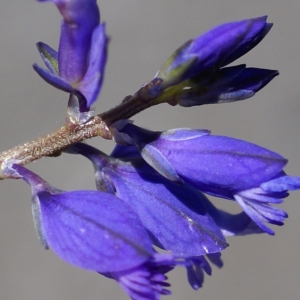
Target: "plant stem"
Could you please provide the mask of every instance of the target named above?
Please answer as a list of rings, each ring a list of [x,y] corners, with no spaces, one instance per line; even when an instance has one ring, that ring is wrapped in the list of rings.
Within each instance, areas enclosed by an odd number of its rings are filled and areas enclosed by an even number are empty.
[[[121,104],[110,110],[94,117],[84,124],[79,124],[67,123],[63,126],[55,131],[47,135],[17,146],[9,150],[0,153],[0,167],[8,161],[14,161],[18,164],[23,165],[27,164],[46,156],[58,156],[64,148],[81,141],[98,136],[107,139],[112,139],[112,135],[110,127],[116,121],[129,118],[141,111],[147,108],[160,103],[159,97],[155,98],[150,101],[146,101],[137,95],[135,96],[128,96]],[[9,177],[4,173],[0,174],[0,180]]]
[[[66,124],[55,131],[47,135],[30,142],[19,145],[7,151],[0,153],[0,164],[9,160],[15,160],[19,165],[24,165],[46,156],[58,156],[64,148],[73,144],[96,136],[100,136],[107,139],[111,139],[112,137],[109,129],[99,116],[95,116],[89,122],[82,124]],[[0,178],[6,178],[5,174],[1,174]]]

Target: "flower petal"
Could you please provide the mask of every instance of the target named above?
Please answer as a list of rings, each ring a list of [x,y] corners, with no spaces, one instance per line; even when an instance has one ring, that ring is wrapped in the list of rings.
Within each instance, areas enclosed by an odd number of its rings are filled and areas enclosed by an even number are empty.
[[[203,201],[207,210],[209,214],[220,228],[224,236],[242,236],[252,234],[256,234],[265,232],[244,212],[234,215],[222,210],[218,209],[205,197],[203,197]]]
[[[43,78],[46,82],[55,87],[66,92],[72,93],[76,93],[76,90],[66,81],[54,73],[48,71],[40,67],[36,64],[33,65],[34,70],[38,73],[39,76]]]
[[[45,64],[50,71],[50,72],[54,74],[58,74],[58,54],[56,51],[46,44],[41,42],[38,42],[37,45],[38,50]]]
[[[85,75],[87,68],[87,62],[91,44],[91,38],[94,30],[98,25],[100,21],[99,9],[95,0],[75,0],[71,1],[65,0],[54,1],[58,7],[64,19],[61,26],[61,34],[58,53],[59,69],[59,75],[72,84],[78,83]]]
[[[63,17],[58,55],[58,60],[59,76],[61,77],[72,85],[78,83],[83,77],[87,69],[87,63],[91,42],[91,37],[94,29],[98,26],[100,19],[99,9],[95,0],[38,0],[41,2],[53,2],[58,8]]]
[[[105,23],[95,28],[92,36],[91,47],[89,55],[89,59],[88,66],[86,73],[83,78],[76,87],[85,97],[87,102],[87,106],[90,107],[96,100],[99,92],[101,88],[104,76],[104,72],[107,56],[107,44],[108,40],[105,34]]]
[[[130,208],[126,205],[121,200],[110,194],[96,191],[73,191],[54,195],[47,192],[39,192],[37,196],[40,202],[42,223],[46,239],[49,246],[59,256],[66,261],[81,268],[102,272],[112,272],[125,270],[139,265],[149,259],[152,253],[152,246],[140,221]]]
[[[196,82],[190,88],[184,89],[175,96],[176,101],[180,106],[188,107],[198,105],[220,103],[228,103],[243,100],[253,96],[276,76],[279,74],[278,71],[272,70],[253,68],[244,68],[240,72],[241,66],[231,67],[223,68],[218,72],[207,82],[203,84],[200,82],[198,86]],[[238,74],[235,74],[237,70]]]
[[[158,253],[154,255],[152,260],[148,262],[143,265],[130,270],[108,274],[108,277],[113,278],[118,281],[119,284],[130,297],[133,300],[155,300],[160,299],[160,295],[169,295],[172,293],[166,288],[171,285],[165,282],[167,278],[165,274],[174,268],[175,264],[172,260],[172,256],[163,255]]]

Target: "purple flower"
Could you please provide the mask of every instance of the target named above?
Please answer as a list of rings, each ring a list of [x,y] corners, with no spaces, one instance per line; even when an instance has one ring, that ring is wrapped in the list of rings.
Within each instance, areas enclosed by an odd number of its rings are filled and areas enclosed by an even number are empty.
[[[263,230],[271,235],[275,233],[263,223],[265,222],[278,225],[283,225],[283,221],[288,216],[285,212],[270,205],[280,203],[288,194],[288,190],[300,189],[300,178],[288,176],[282,171],[287,162],[281,155],[251,143],[224,136],[212,136],[206,130],[177,129],[161,132],[151,132],[128,123],[121,131],[125,134],[123,139],[127,141],[132,138],[132,144],[136,145],[144,159],[161,174],[170,180],[177,181],[183,180],[200,190],[211,195],[228,199],[236,200],[253,221]],[[122,139],[120,132],[117,138]]]
[[[199,191],[186,184],[178,184],[164,178],[143,161],[138,153],[131,147],[117,145],[112,155],[117,157],[121,154],[123,160],[107,156],[100,151],[88,145],[79,143],[69,148],[66,152],[81,154],[88,158],[94,165],[97,189],[110,192],[121,198],[132,207],[139,217],[152,238],[154,244],[160,248],[172,251],[176,256],[184,258],[189,282],[193,289],[201,288],[204,278],[204,272],[211,276],[211,269],[203,254],[207,255],[210,259],[216,258],[213,262],[221,268],[222,264],[219,258],[220,253],[226,246],[225,240],[222,235],[243,235],[263,232],[244,212],[235,215],[219,210]]]
[[[271,29],[272,25],[266,22],[266,16],[257,18],[223,24],[212,29],[206,33],[194,39],[189,41],[179,48],[166,62],[154,77],[161,80],[160,87],[161,92],[166,91],[160,96],[167,102],[173,105],[190,106],[217,103],[231,102],[245,99],[251,97],[275,77],[279,74],[278,71],[254,68],[248,68],[244,65],[223,68],[249,51],[259,43]],[[157,91],[157,86],[152,87]]]
[[[170,286],[164,281],[168,278],[164,275],[175,267],[176,263],[172,254],[159,254],[154,252],[151,239],[136,213],[122,200],[111,194],[100,191],[79,191],[63,192],[51,186],[37,175],[18,164],[7,164],[3,171],[16,177],[21,178],[31,186],[32,192],[32,209],[35,225],[39,238],[46,249],[50,248],[61,258],[71,264],[84,269],[95,271],[116,280],[129,295],[133,299],[139,300],[146,299],[159,299],[160,295],[171,293],[164,288]]]
[[[44,70],[35,64],[33,67],[44,80],[56,87],[71,94],[69,105],[71,114],[76,114],[76,108],[80,112],[87,112],[95,101],[101,88],[106,60],[107,38],[105,34],[105,24],[99,25],[100,19],[99,11],[96,0],[38,0],[42,2],[50,1],[55,3],[63,17],[59,47],[58,53],[47,45],[41,42],[37,44],[38,49],[48,69]]]
[[[241,236],[245,235],[262,233],[263,232],[251,218],[244,212],[234,215],[215,207],[203,194],[198,191],[196,196],[205,206],[208,214],[210,215],[221,230],[224,236]],[[135,146],[126,146],[117,144],[111,155],[112,157],[127,161],[129,160],[136,161],[142,157]],[[81,153],[90,159],[94,163],[96,175],[96,185],[103,181],[98,178],[104,178],[97,173],[101,167],[97,161],[102,154],[97,150],[87,145],[76,144],[74,147],[79,148]],[[172,183],[178,188],[183,187],[185,193],[189,194],[190,193],[195,196],[195,190],[186,184],[178,186],[176,183]],[[185,204],[186,197],[180,197],[179,199]],[[101,191],[104,185],[103,184],[98,187]],[[167,181],[167,185],[172,185],[171,181]],[[166,182],[166,181],[160,178],[161,182]],[[115,191],[115,189],[111,186],[111,190]],[[137,167],[135,172],[140,171]],[[144,183],[140,182],[142,186]]]
[[[175,254],[176,256],[185,258],[186,257],[199,256],[211,253],[219,252],[224,249],[227,245],[221,231],[207,211],[204,203],[202,194],[186,185],[179,185],[166,179],[149,166],[141,159],[137,159],[130,161],[124,161],[107,156],[91,146],[84,144],[75,144],[69,151],[82,154],[92,161],[95,169],[96,184],[98,189],[112,192],[130,206],[138,215],[144,226],[150,233],[156,245]]]

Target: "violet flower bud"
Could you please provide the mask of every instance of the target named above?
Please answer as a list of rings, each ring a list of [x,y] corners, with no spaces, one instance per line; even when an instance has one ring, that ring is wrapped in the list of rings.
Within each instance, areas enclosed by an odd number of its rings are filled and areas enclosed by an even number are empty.
[[[174,53],[159,70],[156,77],[163,79],[165,87],[173,85],[193,77],[204,73],[208,71],[213,71],[229,64],[248,52],[260,42],[264,38],[273,25],[266,22],[266,16],[260,17],[222,24],[212,29],[206,33],[194,39],[187,42],[177,50]]]
[[[249,51],[259,43],[271,29],[272,25],[266,22],[266,16],[257,18],[228,23],[217,26],[206,33],[194,39],[189,41],[179,48],[166,62],[157,73],[153,81],[157,80],[160,84],[153,86],[153,92],[155,97],[159,98],[159,102],[166,102],[172,105],[178,105],[186,107],[197,105],[220,103],[225,103],[247,99],[251,97],[279,74],[278,71],[265,69],[253,68],[248,68],[244,65],[222,68],[224,67]],[[148,89],[151,91],[151,82]]]

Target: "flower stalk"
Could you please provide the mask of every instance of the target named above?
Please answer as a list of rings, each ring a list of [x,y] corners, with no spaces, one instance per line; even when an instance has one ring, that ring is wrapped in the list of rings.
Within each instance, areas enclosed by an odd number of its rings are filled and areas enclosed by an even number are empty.
[[[21,165],[25,165],[46,156],[58,156],[64,148],[80,141],[93,137],[100,136],[107,139],[111,139],[110,131],[106,124],[99,116],[95,116],[87,122],[83,124],[74,124],[68,123],[51,133],[27,143],[21,144],[6,151],[0,153],[0,160],[1,164],[6,161],[11,160],[15,160]],[[3,179],[7,176],[1,173],[0,177]]]
[[[62,150],[71,145],[95,137],[101,137],[110,140],[113,138],[110,127],[112,124],[119,120],[129,118],[142,111],[152,106],[162,103],[160,97],[155,98],[150,101],[146,101],[138,96],[127,96],[121,104],[103,113],[90,118],[86,123],[80,124],[68,122],[65,125],[49,134],[31,141],[14,147],[6,151],[0,152],[0,164],[9,160],[15,160],[21,165],[25,165],[44,157],[57,156],[62,152]],[[7,175],[0,173],[0,179],[8,178]]]

